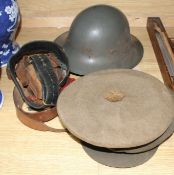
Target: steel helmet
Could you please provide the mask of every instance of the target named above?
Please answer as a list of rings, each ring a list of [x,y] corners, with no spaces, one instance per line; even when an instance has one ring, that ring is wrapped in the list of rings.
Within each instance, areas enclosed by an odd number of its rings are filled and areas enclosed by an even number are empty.
[[[62,46],[69,60],[70,70],[73,73],[77,74],[82,75],[102,69],[113,68],[132,68],[136,66],[140,61],[143,55],[143,49],[142,45],[136,37],[130,34],[129,24],[127,20],[125,15],[118,9],[114,7],[106,5],[95,5],[84,10],[76,16],[72,24],[69,31],[64,33],[57,38],[55,42]]]

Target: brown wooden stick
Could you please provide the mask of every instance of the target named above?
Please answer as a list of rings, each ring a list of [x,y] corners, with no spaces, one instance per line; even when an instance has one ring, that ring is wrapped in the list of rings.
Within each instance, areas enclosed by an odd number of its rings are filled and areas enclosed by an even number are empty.
[[[159,43],[157,34],[159,34],[161,40],[162,39],[163,39],[163,45],[165,44],[166,46],[164,49],[168,49],[165,51],[168,52],[169,56],[171,55],[171,58],[169,59],[172,59],[173,56],[172,55],[170,51],[169,53],[169,48],[173,49],[174,52],[174,47],[172,47],[173,41],[172,43],[168,36],[164,27],[159,17],[148,17],[147,22],[147,29],[151,43],[152,43],[153,49],[158,63],[165,85],[174,90],[174,88],[173,77],[170,76],[168,67],[166,63],[166,59],[164,58],[164,54],[160,46],[160,43]],[[171,60],[169,62],[171,61],[172,67],[173,65],[173,61]],[[166,42],[167,43],[169,44],[167,47]],[[165,38],[168,40],[165,40],[163,38]],[[160,33],[164,33],[163,35]]]

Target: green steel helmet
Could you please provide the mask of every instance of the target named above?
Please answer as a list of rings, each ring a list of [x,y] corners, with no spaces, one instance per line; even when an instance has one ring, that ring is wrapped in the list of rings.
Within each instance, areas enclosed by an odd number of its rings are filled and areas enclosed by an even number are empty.
[[[134,36],[130,34],[130,30],[128,21],[125,15],[118,9],[114,7],[106,5],[95,5],[84,10],[78,14],[72,23],[69,31],[64,33],[56,38],[55,42],[62,46],[69,60],[70,70],[73,73],[80,75],[84,75],[88,73],[103,69],[114,68],[126,68],[130,69],[134,67],[139,63],[142,58],[143,54],[143,47],[139,40]]]

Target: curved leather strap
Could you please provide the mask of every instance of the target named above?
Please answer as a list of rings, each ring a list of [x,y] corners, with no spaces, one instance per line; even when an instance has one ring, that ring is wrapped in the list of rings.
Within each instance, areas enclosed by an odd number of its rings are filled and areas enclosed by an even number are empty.
[[[25,95],[22,88],[21,88],[20,84],[17,79],[16,70],[15,68],[17,63],[26,55],[34,54],[42,52],[50,52],[55,54],[60,66],[62,70],[65,74],[63,79],[59,82],[58,83],[60,84],[58,84],[60,88],[65,84],[69,76],[69,67],[68,60],[66,56],[61,47],[54,43],[49,41],[34,41],[24,45],[9,61],[7,67],[7,74],[10,80],[11,79],[12,79],[16,87],[18,88],[19,92],[26,103],[33,108],[39,110],[46,108],[50,106],[49,104],[39,105],[37,105],[31,102]],[[51,106],[53,106],[52,103]]]
[[[50,108],[37,112],[27,112],[22,109],[24,102],[17,88],[15,87],[14,86],[13,94],[14,104],[15,104],[17,116],[20,121],[25,125],[33,129],[41,131],[61,132],[65,132],[68,130],[64,129],[59,129],[53,128],[49,126],[48,126],[43,122],[46,122],[56,117],[57,115],[57,111],[56,107]]]

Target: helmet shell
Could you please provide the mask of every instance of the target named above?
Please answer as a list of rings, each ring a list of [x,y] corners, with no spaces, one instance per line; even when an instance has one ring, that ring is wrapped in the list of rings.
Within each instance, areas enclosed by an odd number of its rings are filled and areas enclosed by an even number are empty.
[[[88,8],[79,13],[73,21],[69,31],[63,34],[56,39],[56,43],[60,44],[64,49],[69,59],[70,69],[72,73],[83,75],[88,73],[102,69],[113,68],[132,68],[138,64],[141,59],[143,55],[143,48],[141,44],[137,39],[137,38],[131,35],[129,25],[125,15],[118,9],[114,7],[106,5],[97,5]]]

